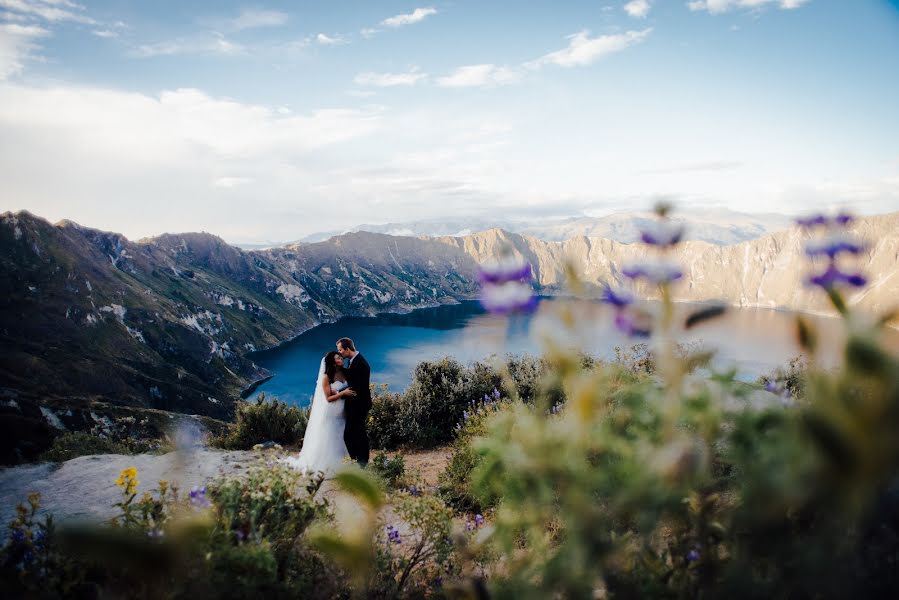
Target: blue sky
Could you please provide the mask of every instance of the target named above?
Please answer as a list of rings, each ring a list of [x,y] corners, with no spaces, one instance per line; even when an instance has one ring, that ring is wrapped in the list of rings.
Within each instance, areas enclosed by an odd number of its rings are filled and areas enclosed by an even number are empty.
[[[593,215],[649,206],[660,196],[690,208],[721,206],[741,211],[793,213],[841,205],[866,214],[899,210],[899,7],[885,0],[653,0],[522,2],[76,2],[69,0],[0,0],[0,210],[26,209],[53,220],[67,218],[136,238],[168,231],[207,230],[234,242],[292,240],[314,231],[346,228],[362,223],[488,215],[517,218]]]

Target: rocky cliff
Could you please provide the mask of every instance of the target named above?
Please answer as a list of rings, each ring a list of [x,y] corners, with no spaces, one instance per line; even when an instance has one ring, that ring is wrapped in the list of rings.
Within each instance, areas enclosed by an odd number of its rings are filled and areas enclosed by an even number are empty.
[[[53,224],[26,212],[0,214],[0,353],[0,422],[13,439],[25,428],[47,430],[75,426],[85,429],[95,419],[97,406],[160,410],[230,419],[240,390],[266,373],[252,362],[251,351],[277,345],[320,323],[345,316],[404,311],[473,297],[477,293],[476,264],[494,256],[502,245],[511,245],[534,265],[538,286],[548,293],[563,290],[565,262],[571,263],[596,290],[603,283],[623,284],[620,267],[645,255],[644,246],[582,236],[558,242],[544,241],[496,229],[464,237],[413,238],[361,232],[338,236],[324,242],[245,252],[208,233],[172,234],[132,242],[120,235],[91,229],[69,222]],[[727,247],[691,240],[676,250],[687,276],[675,295],[678,300],[720,299],[735,305],[827,311],[826,301],[801,285],[806,266],[802,248],[808,234],[796,228]],[[879,312],[892,307],[899,297],[899,213],[858,220],[853,229],[872,244],[859,263],[873,281],[850,301]]]
[[[820,293],[802,284],[810,268],[803,250],[810,234],[797,227],[757,239],[727,246],[689,240],[677,247],[674,256],[684,269],[685,278],[675,291],[676,301],[693,301],[718,299],[735,306],[777,308],[832,314],[828,301]],[[640,244],[625,244],[601,238],[577,237],[561,242],[548,242],[495,229],[471,236],[437,238],[440,243],[463,252],[478,262],[488,259],[503,245],[511,246],[534,265],[538,284],[544,289],[555,290],[564,286],[564,265],[570,261],[586,283],[598,288],[605,283],[620,286],[629,284],[619,271],[624,265],[647,258],[650,250]],[[879,313],[899,306],[899,213],[858,219],[851,230],[870,244],[868,251],[854,263],[870,277],[870,285],[850,297],[850,302],[866,310]],[[652,297],[654,290],[642,288],[641,293]]]

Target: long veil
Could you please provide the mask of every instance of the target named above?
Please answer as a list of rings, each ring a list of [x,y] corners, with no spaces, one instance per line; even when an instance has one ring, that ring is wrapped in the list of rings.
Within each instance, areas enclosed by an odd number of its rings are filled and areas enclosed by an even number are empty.
[[[325,374],[325,359],[323,358],[320,365],[301,451],[299,457],[290,457],[284,460],[292,467],[308,472],[322,471],[326,473],[335,469],[340,463],[346,451],[343,441],[343,424],[334,418],[334,410],[338,408],[337,404],[328,402],[322,385]]]

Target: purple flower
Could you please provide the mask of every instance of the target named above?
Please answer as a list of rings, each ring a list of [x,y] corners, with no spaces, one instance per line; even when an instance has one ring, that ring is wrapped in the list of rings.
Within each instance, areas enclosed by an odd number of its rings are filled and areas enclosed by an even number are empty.
[[[211,504],[206,496],[207,488],[204,486],[199,488],[193,488],[189,495],[191,505],[197,508],[208,508]]]
[[[481,303],[486,311],[496,314],[507,314],[517,312],[529,312],[536,308],[537,300],[534,296],[532,286],[528,283],[520,281],[511,281],[503,284],[486,284],[482,286]]]
[[[638,323],[636,319],[627,311],[618,311],[615,318],[614,323],[616,328],[630,337],[649,337],[651,334],[651,330],[646,323]]]
[[[484,525],[485,521],[484,517],[480,514],[476,514],[474,522],[476,528],[478,528]]]
[[[855,238],[844,233],[836,233],[821,239],[810,241],[806,244],[805,251],[809,257],[827,256],[832,259],[838,255],[845,252],[853,255],[858,255],[865,251],[867,245],[863,242]]]
[[[625,276],[631,279],[643,279],[655,284],[665,284],[670,283],[679,279],[684,275],[679,267],[669,262],[657,261],[659,262],[651,262],[637,263],[624,268],[622,272]]]
[[[854,215],[844,211],[840,211],[834,219],[834,221],[837,225],[845,227],[854,221],[855,219]]]
[[[834,264],[830,264],[826,271],[818,275],[813,276],[808,279],[809,284],[821,287],[825,289],[830,289],[843,284],[853,287],[863,287],[867,284],[867,280],[861,273],[845,273],[839,270]]]
[[[778,389],[777,383],[772,380],[768,380],[766,383],[765,387],[766,391],[773,393],[777,393]]]
[[[655,246],[664,247],[669,247],[677,244],[682,240],[685,230],[684,225],[665,221],[659,222],[652,222],[641,228],[641,239],[644,243]]]
[[[415,497],[417,497],[421,495],[421,493],[419,489],[416,485],[411,485],[408,489],[409,494]]]
[[[687,561],[692,562],[698,561],[701,557],[699,551],[695,549],[693,549],[688,552],[686,557]]]
[[[479,272],[479,279],[482,284],[502,284],[512,282],[529,282],[532,277],[532,269],[531,265],[519,257],[510,255],[497,261],[491,261],[481,265]]]
[[[494,388],[493,393],[493,397],[495,400],[499,400],[501,396],[501,395],[500,391],[496,388]]]
[[[818,226],[827,226],[830,221],[824,214],[815,214],[805,217],[797,218],[795,221],[800,227],[811,228]]]
[[[13,530],[12,536],[12,540],[17,543],[21,543],[25,541],[25,534],[24,530],[20,528],[17,528]]]
[[[604,303],[609,304],[618,308],[623,308],[634,303],[634,298],[632,295],[625,292],[617,292],[607,285],[606,284],[601,297],[601,301]]]
[[[390,542],[397,544],[401,544],[401,539],[399,531],[391,525],[387,525],[386,530],[389,543]]]

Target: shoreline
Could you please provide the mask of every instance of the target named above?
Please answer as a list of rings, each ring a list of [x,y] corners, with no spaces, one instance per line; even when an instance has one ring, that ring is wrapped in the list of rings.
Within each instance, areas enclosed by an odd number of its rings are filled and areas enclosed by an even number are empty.
[[[437,308],[444,306],[454,306],[464,302],[477,300],[477,295],[471,297],[457,298],[451,298],[452,302],[439,302],[417,306],[405,309],[397,309],[378,312],[373,315],[342,315],[332,320],[324,320],[302,330],[283,341],[268,347],[247,352],[243,356],[252,360],[253,355],[276,350],[292,342],[317,327],[328,324],[333,324],[348,318],[370,318],[374,319],[384,315],[400,315],[409,314],[418,310]],[[252,381],[239,393],[239,397],[244,400],[254,393],[258,387],[274,378],[274,374]]]

